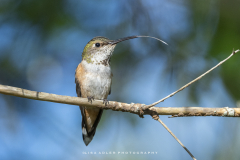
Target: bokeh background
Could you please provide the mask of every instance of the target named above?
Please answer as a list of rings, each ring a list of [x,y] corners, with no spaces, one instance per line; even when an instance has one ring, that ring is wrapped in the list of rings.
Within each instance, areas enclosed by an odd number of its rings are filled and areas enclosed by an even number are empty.
[[[31,90],[71,96],[76,96],[74,79],[75,69],[81,61],[81,54],[88,41],[96,36],[103,36],[113,39],[134,35],[147,35],[157,37],[167,42],[167,46],[153,39],[141,38],[126,41],[117,45],[111,60],[113,76],[112,92],[108,99],[121,102],[150,104],[169,94],[215,65],[229,55],[233,49],[240,49],[240,1],[234,0],[153,0],[149,1],[139,0],[123,0],[119,1],[103,0],[98,1],[68,0],[0,0],[0,84],[13,86]],[[166,159],[192,159],[160,124],[147,116],[143,119],[129,113],[117,112],[108,110],[104,112],[93,141],[86,147],[82,141],[81,124],[81,114],[78,106],[67,105],[26,99],[0,94],[0,159],[4,160],[25,159],[23,160],[76,159]],[[169,118],[165,116],[160,117],[197,159],[209,160],[214,159],[222,160],[239,159],[240,137],[239,118],[205,117]],[[236,54],[234,57],[196,83],[158,105],[160,107],[176,107],[189,106],[212,107],[237,107],[240,90],[240,78],[239,67],[240,55]],[[158,152],[153,155],[134,155],[129,153],[134,152]],[[99,154],[99,152],[129,152],[128,154]],[[95,155],[89,152],[98,152]]]

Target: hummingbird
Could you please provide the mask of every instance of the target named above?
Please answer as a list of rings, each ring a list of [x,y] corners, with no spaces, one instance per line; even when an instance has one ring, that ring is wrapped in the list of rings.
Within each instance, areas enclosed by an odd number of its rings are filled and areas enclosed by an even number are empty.
[[[112,79],[113,75],[111,71],[110,60],[115,47],[117,43],[130,39],[137,38],[137,36],[131,36],[115,40],[111,40],[105,37],[96,37],[89,41],[85,47],[82,53],[82,61],[78,66],[75,72],[75,78],[77,97],[87,98],[90,103],[93,99],[103,100],[106,106],[108,101],[107,98],[110,93],[111,95],[111,89]],[[103,111],[102,109],[94,108],[87,108],[83,106],[79,106],[81,111],[82,117],[82,134],[83,140],[86,146],[91,142],[95,134],[97,127],[102,115]]]
[[[111,95],[111,89],[112,79],[113,75],[111,71],[110,60],[115,47],[116,47],[117,43],[127,40],[136,38],[141,37],[147,37],[156,39],[166,44],[167,43],[157,38],[148,36],[131,36],[122,38],[115,40],[111,40],[105,37],[96,37],[89,41],[85,47],[82,53],[82,61],[78,66],[75,72],[75,78],[77,97],[88,98],[88,101],[91,102],[95,99],[102,100],[106,106],[108,102],[107,98],[110,93]],[[91,142],[95,134],[97,127],[102,115],[103,111],[102,109],[94,108],[88,108],[83,106],[79,106],[81,111],[82,117],[82,134],[83,140],[86,146]]]

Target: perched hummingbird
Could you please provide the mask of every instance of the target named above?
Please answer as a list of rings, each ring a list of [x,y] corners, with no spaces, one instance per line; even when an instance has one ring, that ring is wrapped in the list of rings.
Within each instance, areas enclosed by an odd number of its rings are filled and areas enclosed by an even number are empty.
[[[76,69],[75,76],[76,90],[78,97],[88,98],[90,102],[95,99],[102,100],[107,105],[107,97],[111,92],[112,75],[110,64],[110,59],[115,48],[117,43],[130,39],[136,38],[140,36],[131,36],[115,40],[110,40],[104,37],[96,37],[89,41],[85,47],[82,54],[82,60]],[[82,117],[82,132],[83,140],[86,146],[90,143],[94,136],[96,131],[97,126],[100,120],[103,110],[97,108],[91,109],[83,107],[85,106],[80,106]]]
[[[103,100],[103,101],[107,106],[107,97],[111,92],[111,88],[112,78],[113,74],[111,73],[110,60],[116,44],[123,41],[140,37],[145,37],[152,38],[167,44],[167,43],[158,38],[147,36],[131,36],[115,40],[110,40],[104,37],[96,37],[89,41],[85,47],[82,54],[82,60],[76,69],[75,76],[76,90],[78,97],[88,98],[90,102],[95,99]],[[80,106],[82,117],[82,132],[83,140],[86,146],[90,143],[94,136],[103,111],[102,109],[94,108],[87,108],[83,106]]]

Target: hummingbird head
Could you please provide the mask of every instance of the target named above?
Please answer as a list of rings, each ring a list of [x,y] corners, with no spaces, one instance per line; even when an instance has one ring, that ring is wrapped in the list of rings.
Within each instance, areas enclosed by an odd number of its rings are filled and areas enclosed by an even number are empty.
[[[109,62],[112,54],[117,43],[130,39],[137,38],[137,36],[129,36],[131,37],[127,37],[115,40],[109,40],[108,38],[102,37],[96,37],[89,41],[87,45],[86,45],[82,54],[82,60],[84,60],[89,63],[92,63],[100,65],[101,64],[106,65],[104,66],[109,65]]]

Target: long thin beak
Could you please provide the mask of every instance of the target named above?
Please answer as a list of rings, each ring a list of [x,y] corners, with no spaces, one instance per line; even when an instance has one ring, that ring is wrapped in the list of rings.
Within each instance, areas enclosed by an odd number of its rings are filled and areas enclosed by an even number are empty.
[[[131,39],[138,38],[138,36],[128,36],[130,37],[126,37],[115,40],[108,42],[108,43],[113,45],[123,41]]]
[[[147,36],[128,36],[130,37],[126,37],[115,40],[113,40],[107,43],[110,44],[115,45],[116,44],[123,41],[136,38],[143,37],[152,38],[157,40],[167,45],[169,45],[167,43],[162,40],[155,37]]]

